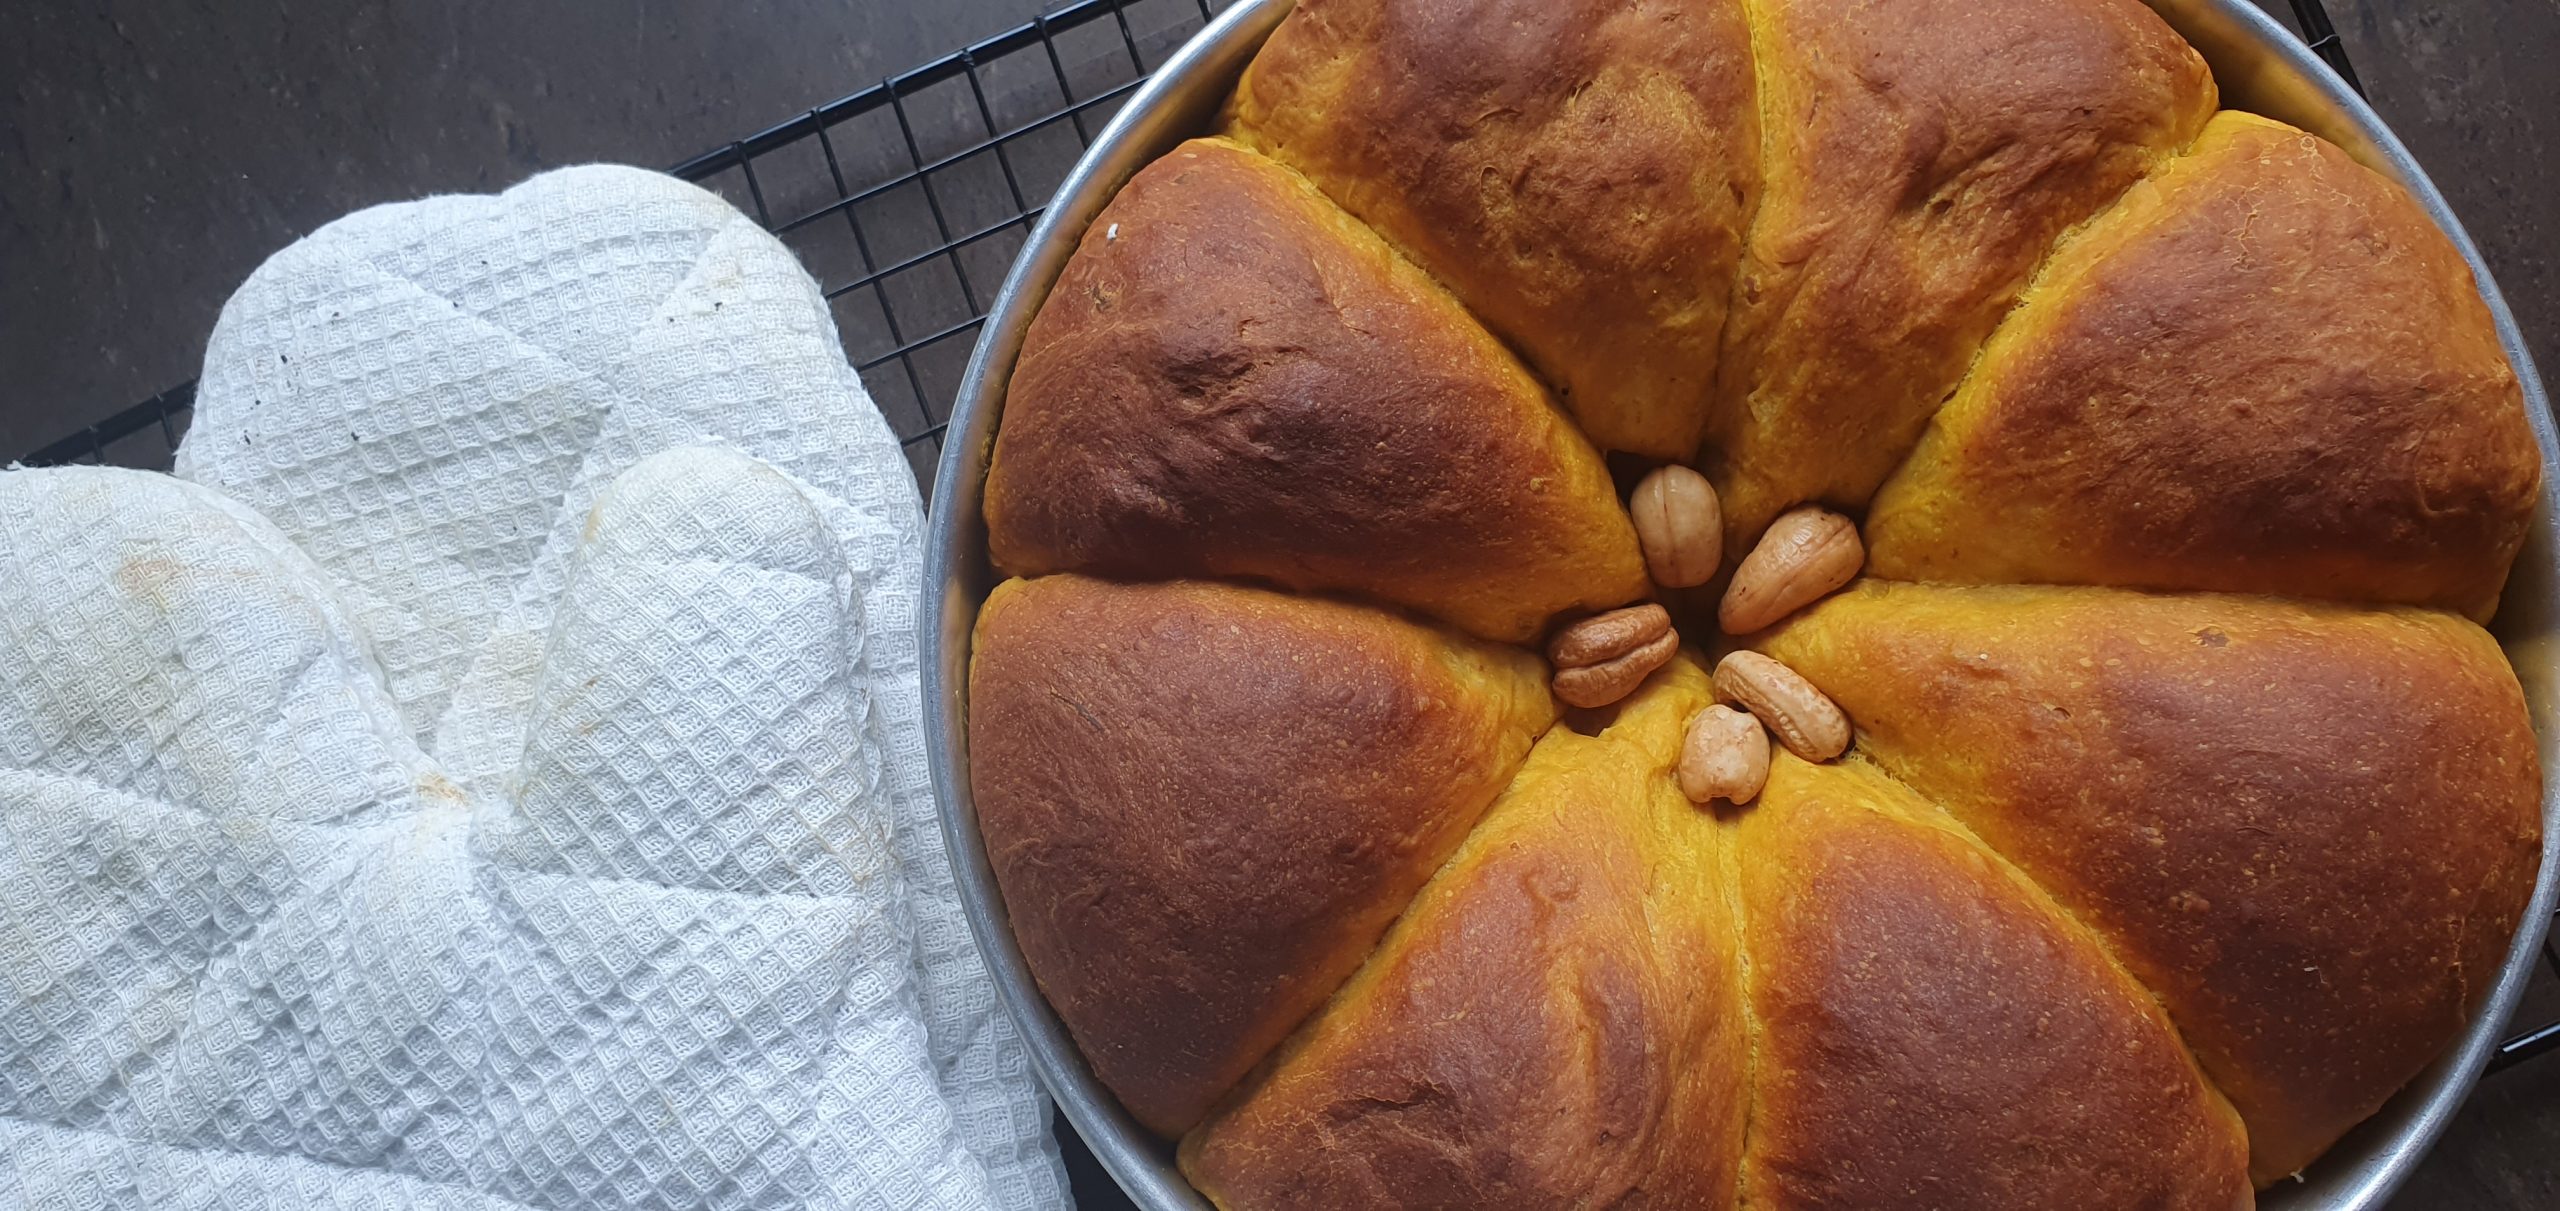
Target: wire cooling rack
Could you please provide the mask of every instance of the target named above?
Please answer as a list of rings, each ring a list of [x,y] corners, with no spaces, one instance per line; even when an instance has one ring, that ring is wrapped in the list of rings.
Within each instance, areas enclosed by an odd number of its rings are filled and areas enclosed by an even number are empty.
[[[822,284],[850,357],[899,439],[928,495],[950,404],[986,308],[1044,206],[1103,125],[1161,61],[1234,0],[1079,0],[1057,11],[675,165],[667,171],[719,193],[781,238]],[[90,463],[166,469],[191,416],[195,385],[188,382],[24,456],[27,465]]]
[[[1045,204],[1096,133],[1161,60],[1233,0],[1080,0],[1042,17],[676,165],[669,172],[721,193],[782,238],[822,284],[849,353],[929,494],[952,399],[986,307]],[[183,384],[24,457],[28,465],[94,463],[166,469],[191,415],[195,386]],[[2490,1066],[2497,1070],[2560,1048],[2560,944],[2545,943],[2541,971]],[[2305,43],[2359,92],[2361,86],[2320,0],[2289,0]]]

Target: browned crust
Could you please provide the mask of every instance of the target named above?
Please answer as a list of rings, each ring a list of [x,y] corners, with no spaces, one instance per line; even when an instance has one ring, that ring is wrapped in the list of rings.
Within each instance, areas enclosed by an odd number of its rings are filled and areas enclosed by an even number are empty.
[[[1886,574],[1969,580],[2039,580],[2270,593],[2433,605],[2487,617],[2524,538],[2539,491],[2539,462],[2517,382],[2462,256],[2401,189],[2312,135],[2247,115],[2224,114],[2188,156],[2057,260],[2050,286],[2020,312],[2023,332],[1994,342],[1978,377],[1916,462],[1913,495],[1948,494],[1922,543],[1903,542],[1890,493],[1878,502],[1876,558]]]
[[[996,440],[985,496],[991,552],[999,568],[1017,576],[1071,570],[1150,578],[1204,574],[1264,578],[1297,588],[1359,591],[1437,615],[1490,638],[1527,640],[1558,610],[1619,605],[1644,593],[1644,566],[1604,465],[1519,363],[1424,276],[1294,174],[1229,142],[1195,139],[1143,169],[1096,219],[1027,333]]]
[[[970,672],[970,773],[980,828],[1024,959],[1099,1078],[1150,1128],[1178,1135],[1348,975],[1507,781],[1554,712],[1535,656],[1468,642],[1367,609],[1214,584],[1123,585],[1063,575],[1000,586],[979,613]]]
[[[1470,0],[1427,4],[1373,0],[1300,0],[1248,70],[1235,101],[1239,135],[1301,170],[1411,254],[1546,373],[1598,445],[1685,461],[1701,436],[1729,289],[1757,176],[1758,130],[1748,38],[1739,0]]]
[[[1713,446],[1736,557],[1778,511],[1806,501],[1859,509],[1904,455],[2058,236],[2096,212],[2157,162],[2186,145],[2211,115],[2216,92],[2201,58],[2139,0],[1751,0],[1765,136],[1764,185],[1724,346]]]
[[[2237,1121],[2206,1085],[2155,1004],[2040,895],[1965,838],[1916,817],[1928,809],[1880,777],[1851,766],[1812,766],[1781,752],[1760,804],[1742,817],[1740,866],[1751,1006],[1761,1024],[1744,1183],[1752,1208],[1902,1211],[1923,1206],[1992,1211],[2224,1210],[2249,1204],[2245,1141]]]
[[[2249,1123],[2257,1180],[2270,1181],[2303,1166],[2411,1078],[2455,1036],[2497,971],[2535,876],[2540,769],[2520,689],[2488,635],[2448,614],[2349,611],[2227,596],[2158,597],[2096,589],[1938,589],[1867,584],[1820,606],[1766,645],[1828,691],[1857,723],[1860,749],[1951,810],[2101,933],[2166,1006],[2209,1073]]]
[[[1473,647],[1356,607],[1190,582],[1141,588],[1057,576],[1000,589],[982,614],[972,681],[973,788],[1024,953],[1100,1077],[1152,1128],[1180,1132],[1369,956],[1360,976],[1183,1148],[1184,1169],[1224,1206],[1726,1206],[1734,1201],[1735,1051],[1756,1022],[1746,1193],[1754,1207],[2227,1207],[2315,1156],[2442,1049],[2494,973],[2533,877],[2540,772],[2512,675],[2485,636],[2440,617],[2074,590],[1909,590],[1889,623],[1861,587],[1766,641],[1851,709],[1866,749],[1980,835],[1865,766],[1782,768],[1730,838],[1675,842],[1607,827],[1627,791],[1588,737],[1553,736],[1554,776],[1513,785],[1561,810],[1485,825],[1381,947],[1370,947],[1554,717],[1534,658]],[[1026,339],[986,490],[992,550],[1007,571],[1230,576],[1372,596],[1518,641],[1559,611],[1637,597],[1642,568],[1596,457],[1463,300],[1555,382],[1603,445],[1677,458],[1705,415],[1733,553],[1791,503],[1861,507],[1913,443],[2055,243],[2194,138],[2215,103],[2201,60],[2135,0],[1748,0],[1765,133],[1727,0],[1301,0],[1240,86],[1231,129],[1306,178],[1225,140],[1195,140],[1140,173],[1088,233]],[[1972,386],[1998,402],[1956,466],[1999,509],[2056,487],[2106,516],[1995,574],[2441,603],[2486,613],[2539,488],[2514,382],[2459,258],[2407,200],[2324,145],[2229,115],[2245,157],[2208,140],[2052,258],[2043,339],[1989,347]],[[1654,913],[1663,870],[1684,861],[1747,911],[1748,1006],[1712,977],[1674,988],[1666,953],[1721,971],[1736,941]],[[2209,425],[2172,403],[2274,387]],[[1752,213],[1763,134],[1773,184]]]
[[[1271,1071],[1184,1141],[1183,1169],[1218,1205],[1235,1208],[1711,1208],[1732,1206],[1741,1142],[1746,1064],[1735,941],[1713,820],[1681,799],[1669,777],[1686,719],[1710,700],[1704,673],[1685,660],[1655,678],[1601,738],[1552,730],[1469,841],[1420,895],[1362,972],[1277,1058]]]

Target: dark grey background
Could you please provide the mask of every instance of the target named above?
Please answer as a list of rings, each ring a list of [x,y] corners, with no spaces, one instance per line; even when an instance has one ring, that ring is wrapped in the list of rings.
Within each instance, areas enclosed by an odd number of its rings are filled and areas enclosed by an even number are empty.
[[[294,238],[351,209],[431,192],[493,190],[547,167],[598,159],[662,167],[1025,20],[1058,0],[740,0],[728,2],[501,0],[0,0],[0,458],[30,449],[192,376],[220,302],[259,261]],[[2377,107],[2428,166],[2484,250],[2544,366],[2560,364],[2560,166],[2560,0],[2331,0],[2331,10]],[[2490,1077],[2399,1204],[2403,1211],[2539,1211],[2560,1206],[2560,1057]],[[941,310],[908,323],[940,323],[962,294],[990,289],[1019,233],[840,298],[837,313],[857,361],[894,347],[884,312]],[[965,337],[919,355],[918,378],[871,382],[903,434],[927,426],[943,404]],[[988,156],[941,174],[948,225],[964,231],[1001,217],[1006,186]],[[1075,150],[1062,129],[1013,143],[1014,189],[1043,197]],[[836,229],[815,224],[792,244],[830,284],[858,275]],[[999,126],[1060,103],[1050,81],[990,82]],[[1120,42],[1097,34],[1062,48],[1068,78],[1108,80]],[[922,229],[919,194],[882,199],[863,222]],[[2560,1017],[2560,990],[2540,987],[2527,1013]],[[1152,54],[1184,32],[1170,24],[1137,32]],[[852,176],[896,171],[903,147],[882,164],[847,163]],[[1086,1206],[1117,1205],[1087,1168]],[[845,130],[848,162],[863,159],[862,136]],[[715,186],[744,201],[735,175]]]

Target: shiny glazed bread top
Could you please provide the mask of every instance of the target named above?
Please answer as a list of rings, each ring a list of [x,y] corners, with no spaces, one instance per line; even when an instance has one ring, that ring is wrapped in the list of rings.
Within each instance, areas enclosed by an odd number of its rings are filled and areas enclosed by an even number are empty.
[[[2459,254],[2402,190],[2302,131],[2216,107],[2203,61],[2136,0],[1300,0],[1245,75],[1220,125],[1137,174],[1095,221],[1030,329],[998,429],[985,496],[991,553],[1011,580],[983,608],[970,678],[971,784],[1017,940],[1093,1068],[1222,1207],[2228,1207],[2309,1162],[2408,1081],[2458,1033],[2496,972],[2536,874],[2541,768],[2515,674],[2484,630],[2542,488],[2519,386]],[[1691,598],[1648,584],[1618,492],[1658,461],[1694,462],[1724,494],[1728,568],[1778,511],[1812,501],[1861,520],[1873,577],[1765,634],[1721,639]],[[1755,804],[1706,812],[1671,787],[1671,738],[1702,702],[1698,663],[1735,643],[1778,655],[1835,697],[1856,727],[1851,756],[1821,767],[1781,757]],[[1560,618],[1663,599],[1694,648],[1614,709],[1565,711],[1528,642]]]

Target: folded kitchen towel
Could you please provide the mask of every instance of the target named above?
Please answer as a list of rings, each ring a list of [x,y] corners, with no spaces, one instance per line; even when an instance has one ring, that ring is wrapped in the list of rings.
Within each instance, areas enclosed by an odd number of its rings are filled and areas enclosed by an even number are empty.
[[[906,462],[845,360],[822,298],[785,249],[714,196],[655,174],[603,166],[552,172],[495,197],[443,197],[356,213],[276,255],[238,291],[217,325],[176,476],[92,468],[0,472],[0,1205],[44,1207],[1064,1207],[1045,1104],[968,938],[936,826],[922,746],[917,644],[921,514]]]

